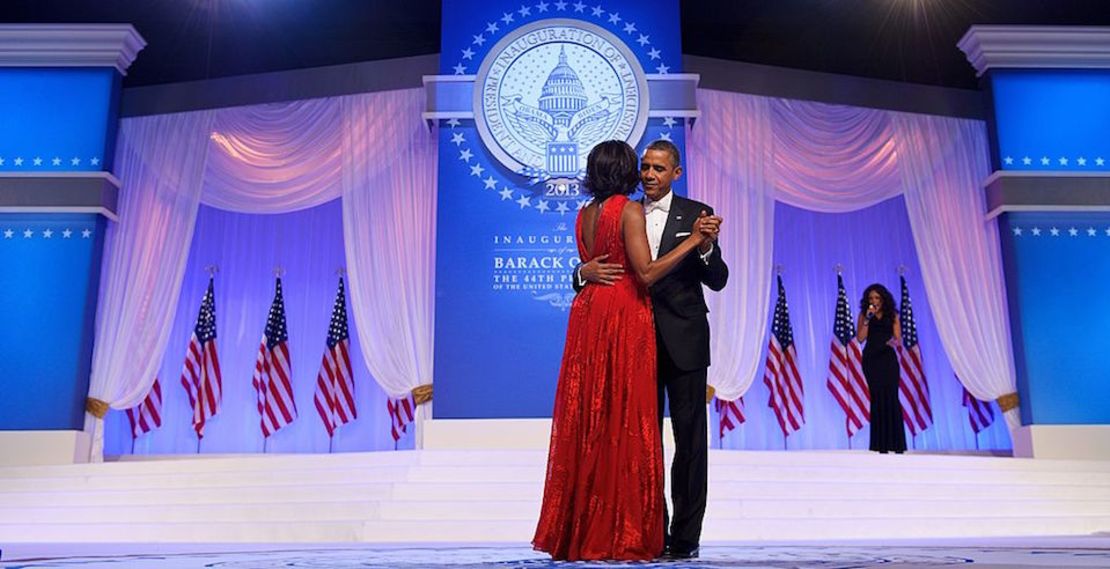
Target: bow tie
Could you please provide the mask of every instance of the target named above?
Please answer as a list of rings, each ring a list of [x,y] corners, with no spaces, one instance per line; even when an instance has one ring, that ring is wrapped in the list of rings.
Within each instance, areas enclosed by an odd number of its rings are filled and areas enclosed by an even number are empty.
[[[645,216],[655,211],[660,211],[664,213],[669,213],[669,205],[661,202],[652,202],[649,199],[645,205]]]

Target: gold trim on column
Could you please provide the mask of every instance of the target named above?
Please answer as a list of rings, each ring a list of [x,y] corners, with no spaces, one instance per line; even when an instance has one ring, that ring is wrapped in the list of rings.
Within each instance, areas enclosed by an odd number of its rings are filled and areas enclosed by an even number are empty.
[[[99,419],[103,419],[110,408],[109,403],[92,397],[87,397],[85,407],[86,411]]]
[[[715,388],[711,385],[707,385],[706,394],[706,404],[710,403],[715,396]]]
[[[433,396],[433,384],[425,384],[416,387],[412,390],[412,394],[417,405],[423,404],[432,400]]]
[[[1002,412],[1006,412],[1019,407],[1020,401],[1018,393],[1012,392],[998,397],[996,400]]]

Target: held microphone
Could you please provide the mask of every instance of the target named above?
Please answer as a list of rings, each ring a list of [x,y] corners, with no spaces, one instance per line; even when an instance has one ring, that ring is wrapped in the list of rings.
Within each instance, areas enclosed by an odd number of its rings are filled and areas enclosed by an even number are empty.
[[[874,305],[869,305],[869,309],[866,316],[868,320],[871,320],[875,318],[875,309]]]

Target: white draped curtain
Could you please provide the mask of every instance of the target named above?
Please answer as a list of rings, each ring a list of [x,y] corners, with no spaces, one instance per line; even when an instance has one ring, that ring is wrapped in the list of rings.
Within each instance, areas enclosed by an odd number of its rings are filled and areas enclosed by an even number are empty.
[[[978,121],[698,90],[701,117],[687,138],[691,197],[713,205],[733,229],[722,233],[722,245],[734,274],[728,288],[711,298],[710,324],[714,332],[714,362],[708,379],[722,399],[732,400],[746,393],[761,369],[760,350],[766,339],[772,268],[774,201],[820,212],[846,212],[862,209],[903,194],[929,301],[933,309],[943,347],[961,381],[975,397],[989,401],[1016,392],[1016,386],[996,223],[987,219],[981,184],[989,173],[985,125]],[[1005,412],[1011,429],[1019,425],[1017,408]]]
[[[169,335],[199,204],[246,213],[281,213],[309,208],[342,196],[345,242],[353,313],[368,367],[387,393],[396,397],[430,380],[432,321],[431,267],[434,262],[435,143],[421,121],[423,90],[414,89],[295,102],[126,119],[122,120],[116,165],[122,183],[118,223],[111,225],[106,242],[89,397],[115,409],[127,409],[141,402],[151,387]],[[92,460],[103,459],[103,420],[90,414],[85,428],[93,434]]]

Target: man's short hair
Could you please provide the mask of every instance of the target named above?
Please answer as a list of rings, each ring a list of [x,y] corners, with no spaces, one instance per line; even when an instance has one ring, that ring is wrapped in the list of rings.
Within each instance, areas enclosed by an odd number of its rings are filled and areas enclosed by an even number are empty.
[[[648,144],[644,151],[651,150],[664,151],[670,154],[673,166],[677,167],[681,165],[681,158],[679,149],[673,142],[663,139],[658,139]]]

